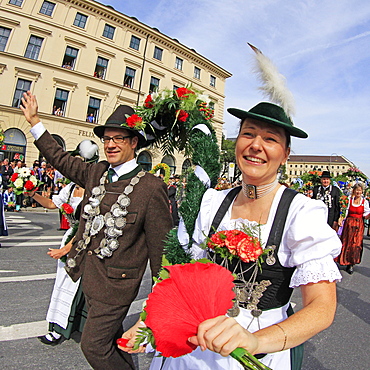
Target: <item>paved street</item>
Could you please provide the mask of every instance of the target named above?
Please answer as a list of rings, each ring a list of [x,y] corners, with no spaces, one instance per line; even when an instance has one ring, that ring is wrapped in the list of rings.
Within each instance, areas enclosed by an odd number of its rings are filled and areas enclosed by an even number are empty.
[[[1,238],[0,262],[0,369],[90,369],[79,348],[79,335],[75,335],[72,339],[54,347],[44,345],[35,338],[48,332],[45,317],[54,281],[56,264],[46,253],[49,247],[58,248],[64,231],[56,231],[59,226],[58,212],[54,211],[45,213],[42,208],[6,214],[10,236]],[[338,308],[335,323],[327,330],[306,343],[305,348],[304,370],[326,370],[369,369],[367,358],[370,339],[370,291],[368,287],[370,282],[370,239],[366,238],[362,265],[355,266],[355,273],[351,276],[342,270],[343,280],[338,286]],[[149,277],[147,273],[141,290],[124,324],[126,328],[137,319],[143,299],[147,293],[150,285]],[[151,355],[138,355],[135,359],[138,369],[143,370],[148,369]],[[293,297],[293,301],[300,307],[300,296],[298,290]]]

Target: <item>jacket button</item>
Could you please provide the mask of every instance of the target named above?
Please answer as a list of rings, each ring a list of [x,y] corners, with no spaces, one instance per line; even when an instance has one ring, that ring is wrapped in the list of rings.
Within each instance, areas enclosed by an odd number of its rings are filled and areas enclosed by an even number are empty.
[[[124,277],[125,279],[126,275],[124,272],[121,276],[122,276],[123,279]]]
[[[87,253],[90,257],[93,253],[90,249]]]

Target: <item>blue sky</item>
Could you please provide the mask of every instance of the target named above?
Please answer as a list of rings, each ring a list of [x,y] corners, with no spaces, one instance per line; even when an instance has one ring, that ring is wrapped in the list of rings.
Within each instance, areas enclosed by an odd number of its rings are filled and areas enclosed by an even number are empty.
[[[363,0],[160,0],[106,0],[105,5],[112,5],[115,9],[159,30],[163,33],[180,41],[233,74],[226,82],[225,95],[225,107],[235,107],[247,110],[265,98],[258,89],[259,83],[256,75],[252,71],[253,53],[246,43],[252,43],[271,59],[286,78],[288,86],[295,98],[296,113],[293,119],[295,125],[309,133],[309,139],[292,139],[292,150],[293,154],[344,155],[370,177],[369,143],[370,139],[370,2]],[[236,136],[237,120],[225,111],[224,118],[228,137]]]

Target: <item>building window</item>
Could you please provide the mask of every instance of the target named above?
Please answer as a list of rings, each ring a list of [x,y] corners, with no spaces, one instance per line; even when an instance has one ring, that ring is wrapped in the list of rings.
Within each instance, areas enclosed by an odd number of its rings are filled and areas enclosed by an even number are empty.
[[[115,31],[115,27],[111,26],[107,24],[105,24],[105,27],[103,32],[103,36],[110,39],[113,39]]]
[[[182,70],[183,66],[183,59],[182,59],[178,57],[176,57],[175,64],[175,68],[179,70]]]
[[[16,107],[18,108],[20,106],[21,100],[22,97],[24,92],[27,92],[31,87],[31,83],[33,82],[26,80],[22,79],[18,79],[14,96],[12,104],[12,107]]]
[[[68,99],[69,91],[57,88],[54,101],[53,110],[52,114],[59,116],[64,116],[65,114],[66,106]]]
[[[64,68],[72,70],[74,69],[76,60],[78,53],[79,50],[75,48],[67,46],[63,61],[62,66]]]
[[[53,12],[55,5],[56,4],[49,1],[44,0],[44,1],[40,10],[40,13],[49,16],[51,16]]]
[[[201,69],[197,67],[194,67],[194,78],[199,79],[200,79],[200,77]]]
[[[31,34],[30,40],[29,40],[25,54],[25,57],[32,59],[37,60],[40,52],[41,47],[43,40],[43,38],[32,35]]]
[[[216,77],[215,77],[211,75],[210,78],[210,86],[215,87],[216,85]]]
[[[106,72],[108,64],[108,59],[102,58],[103,57],[98,57],[94,73],[94,77],[105,79]]]
[[[101,99],[90,97],[89,99],[89,103],[87,113],[87,117],[86,121],[89,122],[93,123],[97,123],[100,109],[101,101]]]
[[[85,15],[77,12],[73,25],[74,25],[81,28],[85,28],[87,22],[87,18],[89,18]]]
[[[22,7],[23,0],[10,0],[9,3],[10,4],[15,5],[20,7],[21,5]]]
[[[157,78],[153,77],[152,76],[150,82],[149,93],[151,93],[157,91],[158,91],[159,87],[159,82],[161,81]]]
[[[137,161],[142,167],[145,171],[150,171],[152,168],[152,160],[150,154],[146,151],[142,151],[138,156]]]
[[[163,49],[159,48],[160,47],[155,46],[153,58],[154,58],[161,61],[162,59]]]
[[[130,48],[132,48],[136,50],[139,50],[140,42],[140,38],[137,37],[133,35],[132,34],[130,44]]]
[[[187,172],[190,167],[191,168],[192,165],[190,159],[186,159],[183,163],[182,168],[182,174],[188,173]]]
[[[129,67],[126,67],[126,70],[124,80],[124,86],[129,88],[133,88],[134,82],[135,72],[137,72],[133,69]]]
[[[4,51],[8,41],[10,35],[11,29],[6,28],[2,27],[0,27],[0,51]]]

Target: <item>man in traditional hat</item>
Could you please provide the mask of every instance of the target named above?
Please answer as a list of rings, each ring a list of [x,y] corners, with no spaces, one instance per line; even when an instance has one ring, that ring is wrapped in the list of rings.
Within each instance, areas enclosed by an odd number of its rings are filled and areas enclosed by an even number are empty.
[[[123,333],[122,324],[132,302],[136,297],[149,258],[152,274],[156,275],[160,269],[164,239],[172,224],[166,185],[161,179],[143,171],[135,158],[135,149],[146,146],[146,141],[143,131],[144,125],[130,106],[120,105],[107,120],[104,125],[94,127],[94,133],[102,140],[107,161],[102,161],[95,164],[85,163],[62,149],[40,122],[36,97],[27,91],[22,99],[21,108],[27,120],[32,125],[31,132],[35,138],[35,144],[49,162],[71,180],[85,189],[85,195],[82,204],[83,213],[73,247],[68,256],[66,268],[74,282],[83,274],[82,285],[88,308],[88,315],[81,339],[81,346],[87,360],[94,369],[135,369],[130,355],[117,349],[115,342]]]
[[[313,190],[313,194],[312,198],[322,200],[326,205],[328,209],[328,218],[327,222],[334,230],[338,230],[338,222],[340,215],[340,205],[339,201],[340,195],[340,190],[335,186],[331,185],[331,175],[329,171],[323,171],[320,179],[322,184],[315,186]]]

